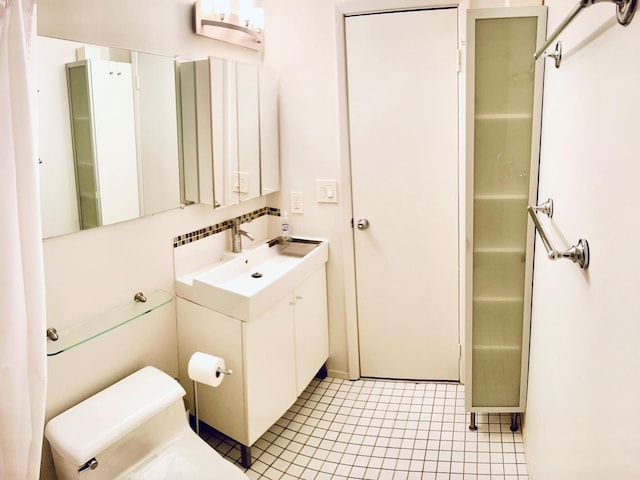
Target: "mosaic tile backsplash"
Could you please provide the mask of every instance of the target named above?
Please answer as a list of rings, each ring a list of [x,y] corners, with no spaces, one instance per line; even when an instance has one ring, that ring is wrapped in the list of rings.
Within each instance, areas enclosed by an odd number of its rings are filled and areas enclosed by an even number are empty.
[[[191,232],[179,235],[173,239],[173,246],[174,248],[194,242],[224,231],[231,228],[234,218]],[[281,212],[279,208],[267,207],[262,208],[235,218],[240,218],[241,223],[249,222],[265,215],[280,216]]]

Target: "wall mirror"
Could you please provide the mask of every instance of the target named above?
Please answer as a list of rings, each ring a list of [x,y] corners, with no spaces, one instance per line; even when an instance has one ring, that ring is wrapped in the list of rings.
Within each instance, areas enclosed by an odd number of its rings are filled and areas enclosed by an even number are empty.
[[[137,218],[194,203],[204,203],[219,208],[277,191],[279,187],[278,88],[276,73],[270,69],[217,58],[194,61],[39,36],[37,40],[37,76],[41,198],[43,237],[47,238]]]
[[[42,221],[44,238],[66,234],[88,228],[115,223],[175,208],[181,205],[178,122],[174,58],[39,36],[37,40],[37,88]]]

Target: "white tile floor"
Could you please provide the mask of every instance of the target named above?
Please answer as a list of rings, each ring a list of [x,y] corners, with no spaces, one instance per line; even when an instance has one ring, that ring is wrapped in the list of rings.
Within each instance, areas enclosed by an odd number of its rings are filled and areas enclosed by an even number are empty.
[[[246,472],[250,479],[287,480],[354,479],[528,480],[526,458],[520,432],[511,433],[509,414],[478,414],[478,432],[468,431],[468,416],[464,410],[464,385],[447,384],[362,380],[356,382],[327,378],[321,381],[314,379],[298,400],[278,422],[253,445],[252,452],[254,463]],[[236,442],[204,426],[200,435],[222,455],[239,464],[240,450]]]

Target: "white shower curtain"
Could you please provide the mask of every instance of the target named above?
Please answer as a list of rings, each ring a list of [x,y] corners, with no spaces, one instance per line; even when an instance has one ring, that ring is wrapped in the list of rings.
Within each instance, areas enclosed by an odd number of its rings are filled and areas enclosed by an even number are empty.
[[[39,476],[45,407],[46,381],[45,300],[37,157],[37,142],[34,111],[35,101],[32,72],[33,40],[35,33],[35,0],[0,0],[0,480],[36,480]]]

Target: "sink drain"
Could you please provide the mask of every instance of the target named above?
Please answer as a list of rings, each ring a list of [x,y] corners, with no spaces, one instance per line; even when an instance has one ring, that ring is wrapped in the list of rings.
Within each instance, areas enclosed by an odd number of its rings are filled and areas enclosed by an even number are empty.
[[[261,278],[263,275],[259,272],[255,272],[251,274],[251,277],[256,278]]]

